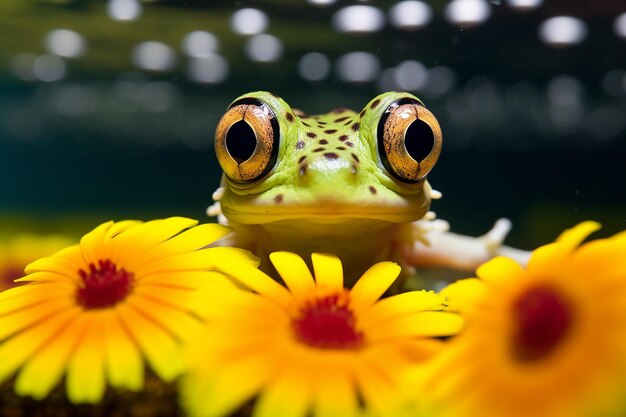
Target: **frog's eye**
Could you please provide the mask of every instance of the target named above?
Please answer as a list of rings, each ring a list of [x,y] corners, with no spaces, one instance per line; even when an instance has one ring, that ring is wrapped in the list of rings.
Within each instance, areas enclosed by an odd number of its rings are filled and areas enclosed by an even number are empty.
[[[379,122],[377,132],[379,153],[383,164],[389,173],[401,181],[410,183],[418,181],[425,177],[435,164],[441,151],[442,137],[440,126],[433,114],[417,101],[411,98],[403,98],[390,105],[383,114]]]
[[[228,177],[237,182],[247,183],[260,179],[272,169],[275,163],[279,145],[279,126],[275,114],[265,103],[253,98],[244,98],[233,103],[218,123],[215,139],[215,147],[218,160],[222,168]]]

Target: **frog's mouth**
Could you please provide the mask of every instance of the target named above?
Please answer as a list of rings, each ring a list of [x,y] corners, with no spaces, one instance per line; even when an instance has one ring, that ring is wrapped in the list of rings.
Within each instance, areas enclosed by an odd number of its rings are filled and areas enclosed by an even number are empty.
[[[274,205],[270,206],[262,205],[248,205],[243,209],[237,209],[231,206],[222,204],[222,213],[232,222],[243,224],[263,224],[286,220],[304,220],[308,222],[324,224],[340,223],[357,219],[382,221],[392,223],[406,223],[421,219],[429,209],[429,203],[396,205],[339,204],[336,202],[320,201],[315,205]]]

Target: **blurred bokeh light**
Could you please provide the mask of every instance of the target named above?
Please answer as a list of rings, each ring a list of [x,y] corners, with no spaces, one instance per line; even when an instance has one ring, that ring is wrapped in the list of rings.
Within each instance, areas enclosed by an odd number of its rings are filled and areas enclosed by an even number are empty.
[[[433,19],[433,12],[431,7],[425,2],[416,0],[405,0],[397,3],[389,9],[389,17],[392,25],[397,28],[405,30],[415,30],[425,26]]]
[[[339,10],[333,16],[333,26],[337,31],[342,32],[356,34],[363,34],[376,32],[381,30],[385,24],[385,15],[381,10],[373,6],[359,5],[345,7]]]
[[[568,16],[558,16],[549,19],[542,23],[539,28],[539,35],[542,41],[550,45],[557,47],[565,47],[577,44],[583,41],[587,35],[587,29],[585,23],[580,19]]]
[[[484,0],[452,0],[447,6],[446,13],[446,17],[451,23],[463,28],[470,28],[484,23],[491,16],[491,8],[488,2]]]

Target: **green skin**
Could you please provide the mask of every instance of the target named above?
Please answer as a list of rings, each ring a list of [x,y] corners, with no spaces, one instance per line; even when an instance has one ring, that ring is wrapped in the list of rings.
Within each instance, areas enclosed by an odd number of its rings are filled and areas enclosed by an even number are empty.
[[[425,179],[414,183],[401,182],[393,177],[384,167],[379,154],[377,138],[377,127],[383,113],[394,102],[404,97],[418,98],[406,93],[390,92],[379,95],[367,104],[360,113],[345,109],[336,109],[325,115],[298,116],[284,100],[267,92],[253,92],[237,98],[256,98],[268,105],[277,117],[280,130],[280,145],[275,166],[263,178],[250,184],[240,184],[223,175],[222,186],[214,196],[223,215],[234,231],[227,244],[250,250],[261,258],[261,268],[273,272],[268,257],[269,253],[280,250],[295,252],[308,261],[312,252],[334,253],[342,260],[347,285],[351,285],[369,267],[378,261],[393,260],[402,266],[446,263],[440,253],[423,252],[425,256],[419,256],[420,247],[424,250],[429,237],[419,221],[428,212],[431,201],[431,187]],[[208,212],[218,214],[215,205]]]

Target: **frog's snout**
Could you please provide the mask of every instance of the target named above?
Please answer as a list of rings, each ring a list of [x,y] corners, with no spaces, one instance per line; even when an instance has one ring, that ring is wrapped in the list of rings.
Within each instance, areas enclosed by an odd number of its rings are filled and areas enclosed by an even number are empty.
[[[301,161],[298,168],[298,181],[302,184],[313,188],[317,183],[321,186],[328,186],[334,184],[348,184],[357,181],[357,176],[358,168],[356,163],[346,159],[334,152],[327,152],[322,154],[316,155],[313,158],[309,157]]]

